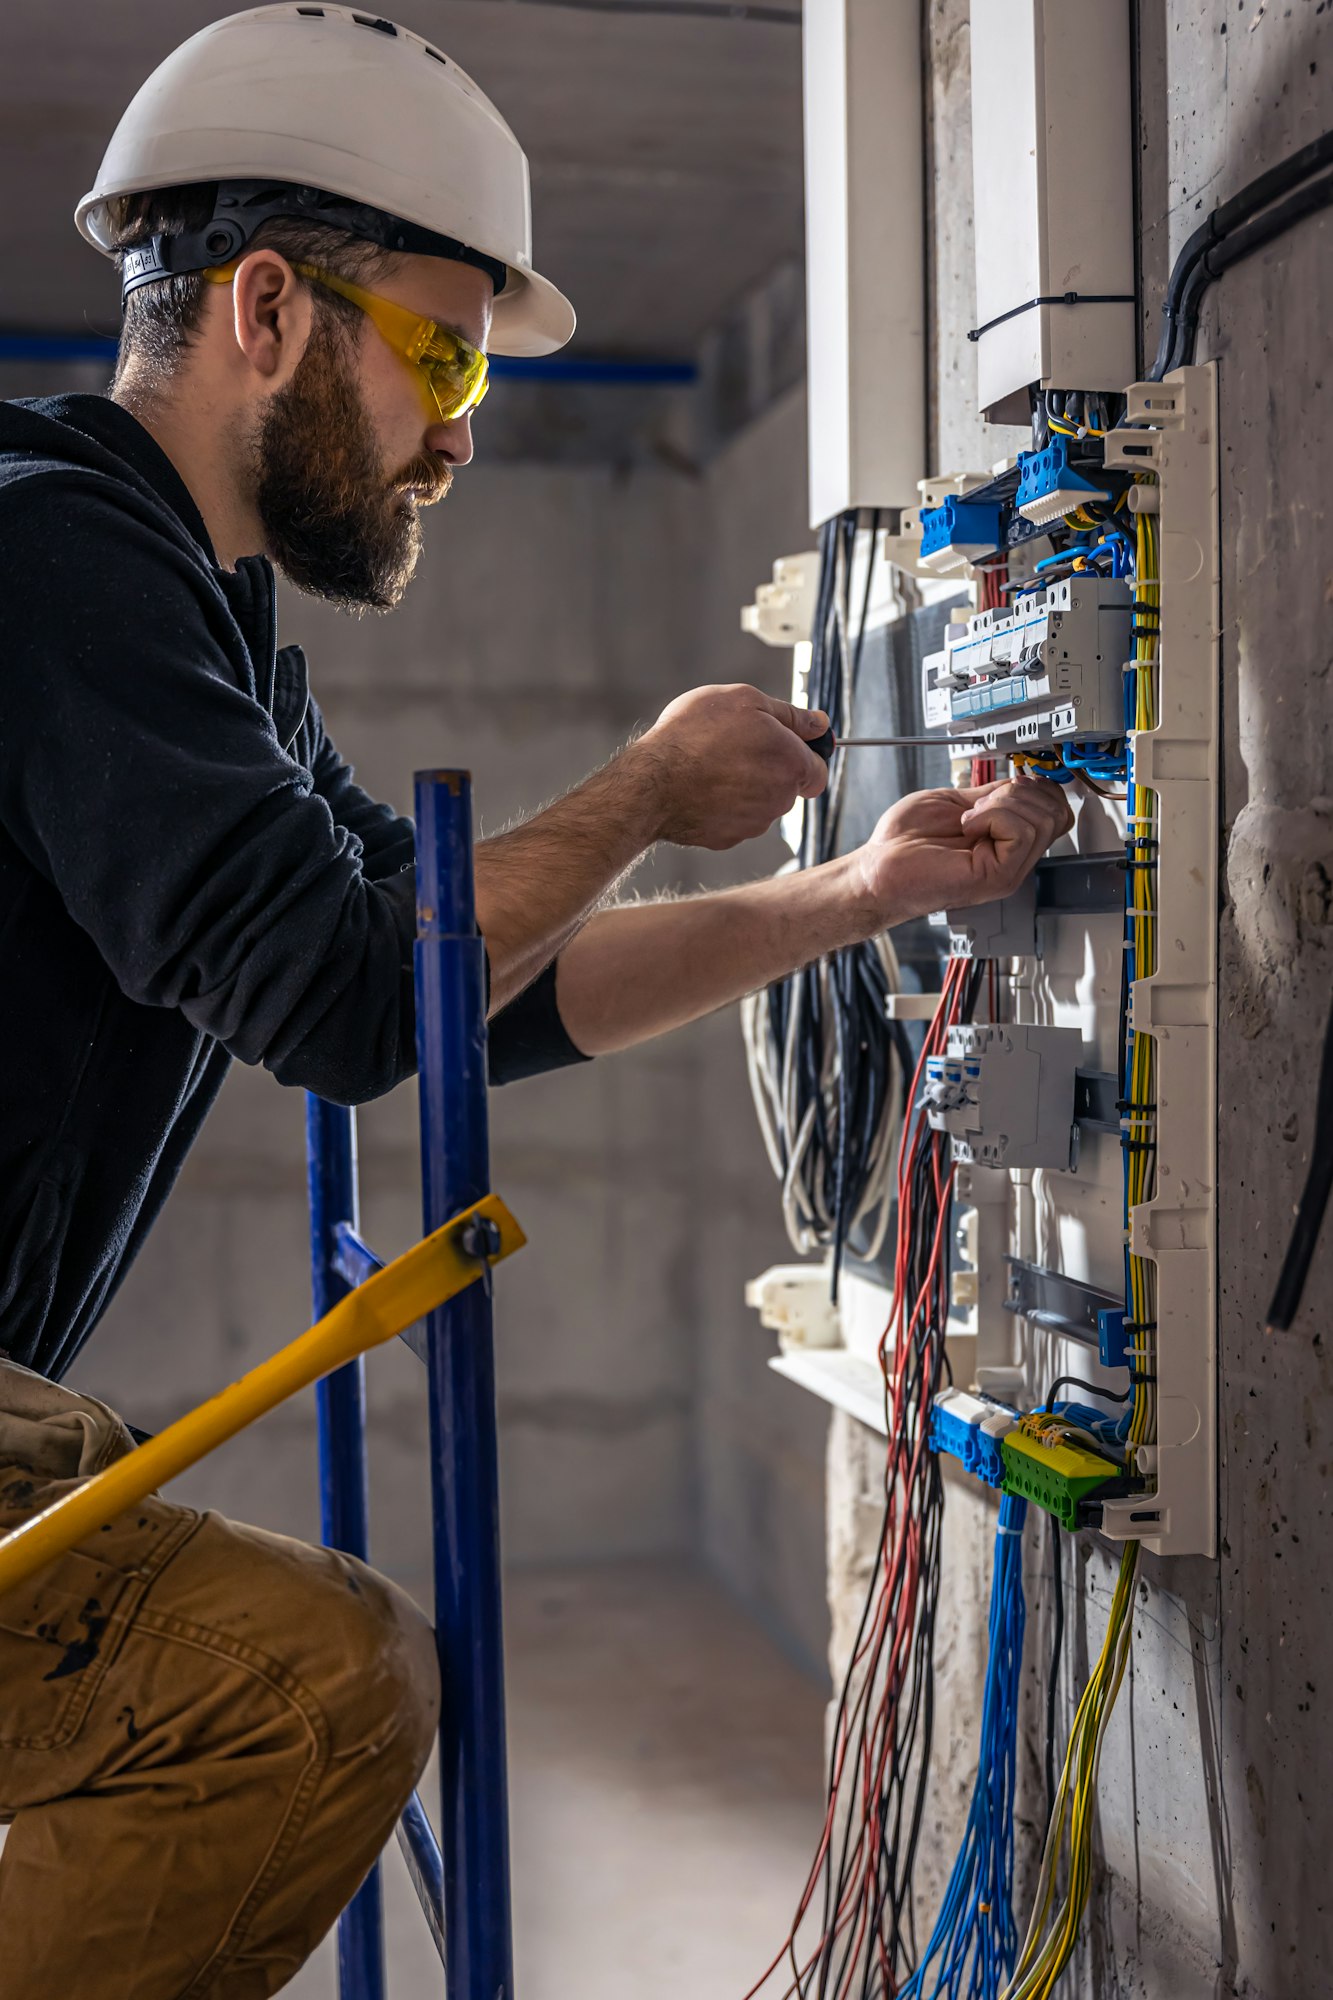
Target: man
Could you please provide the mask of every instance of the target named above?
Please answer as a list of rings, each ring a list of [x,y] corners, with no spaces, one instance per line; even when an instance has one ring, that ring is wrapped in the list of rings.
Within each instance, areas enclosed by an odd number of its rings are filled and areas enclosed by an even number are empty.
[[[131,1446],[112,1412],[57,1385],[141,1245],[234,1055],[332,1099],[358,1102],[391,1088],[413,1070],[412,826],[361,792],[324,731],[298,649],[276,644],[272,564],[300,588],[355,610],[396,605],[418,561],[418,514],[468,461],[488,352],[549,353],[574,330],[568,303],[530,267],[527,160],[491,105],[440,52],[387,22],[328,5],[265,7],[204,29],[151,77],[122,120],[78,224],[122,265],[126,326],[111,395],[0,405],[0,558],[8,587],[0,695],[0,1020],[5,1106],[0,1153],[0,1530]],[[382,1845],[429,1752],[439,1702],[430,1629],[400,1593],[358,1563],[152,1499],[0,1602],[0,1813],[13,1820],[0,1869],[0,2000],[257,1997],[282,1987],[329,1926]],[[821,954],[929,909],[1008,893],[1070,819],[1059,788],[1031,782],[903,800],[860,852],[816,870],[681,902],[599,909],[620,875],[656,840],[721,849],[755,834],[826,777],[809,743],[827,723],[748,687],[696,688],[581,787],[477,852],[477,906],[488,955],[496,1081],[617,1050],[695,1018]]]

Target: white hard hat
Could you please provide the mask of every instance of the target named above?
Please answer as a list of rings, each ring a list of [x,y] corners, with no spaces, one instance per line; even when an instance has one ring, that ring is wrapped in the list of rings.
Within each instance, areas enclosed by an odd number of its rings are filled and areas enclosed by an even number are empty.
[[[181,185],[219,183],[218,208],[196,244],[167,238],[126,271],[126,284],[233,258],[267,216],[302,212],[399,249],[456,256],[488,268],[503,285],[494,299],[491,352],[533,357],[559,349],[574,333],[575,315],[566,297],[532,269],[529,176],[526,156],[506,122],[467,74],[419,36],[386,20],[341,6],[294,0],[237,14],[207,26],[174,51],[142,84],[111,139],[93,188],[79,203],[74,220],[87,241],[114,255],[106,205],[122,196]]]

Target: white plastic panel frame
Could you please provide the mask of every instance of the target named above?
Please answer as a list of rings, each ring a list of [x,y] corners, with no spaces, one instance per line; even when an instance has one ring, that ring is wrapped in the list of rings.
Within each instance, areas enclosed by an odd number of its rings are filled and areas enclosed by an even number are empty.
[[[1135,982],[1130,1003],[1135,1031],[1153,1034],[1157,1044],[1157,1194],[1131,1213],[1131,1248],[1157,1263],[1158,1489],[1149,1511],[1136,1501],[1107,1503],[1104,1531],[1123,1539],[1138,1538],[1154,1552],[1216,1554],[1217,1085],[1216,1081],[1220,644],[1219,481],[1216,364],[1177,370],[1160,383],[1137,383],[1128,390],[1127,426],[1107,438],[1107,464],[1155,472],[1160,484],[1161,667],[1158,727],[1134,737],[1135,776],[1159,796],[1158,971]]]

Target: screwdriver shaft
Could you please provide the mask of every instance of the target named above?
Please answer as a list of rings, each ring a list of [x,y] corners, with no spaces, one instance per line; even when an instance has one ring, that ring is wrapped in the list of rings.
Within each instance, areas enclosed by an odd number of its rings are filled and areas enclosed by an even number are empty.
[[[983,752],[988,749],[984,743],[970,739],[954,739],[920,736],[863,737],[857,738],[838,736],[835,748],[884,747],[937,747],[954,751]]]

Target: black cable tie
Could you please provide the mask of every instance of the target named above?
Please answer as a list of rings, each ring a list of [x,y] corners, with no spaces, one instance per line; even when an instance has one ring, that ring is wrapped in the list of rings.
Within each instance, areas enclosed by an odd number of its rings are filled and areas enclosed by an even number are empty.
[[[1154,1104],[1125,1099],[1117,1099],[1115,1106],[1116,1110],[1123,1113],[1131,1111],[1155,1113],[1158,1107]]]
[[[1126,1319],[1123,1323],[1122,1330],[1129,1333],[1156,1332],[1158,1323],[1155,1319],[1138,1322]]]
[[[1122,1135],[1121,1142],[1121,1151],[1129,1153],[1136,1153],[1151,1154],[1156,1152],[1157,1144],[1155,1140],[1132,1140]]]
[[[1129,1372],[1131,1381],[1137,1383],[1155,1384],[1158,1379],[1156,1373],[1131,1369]]]
[[[1126,857],[1115,862],[1116,869],[1125,872],[1155,872],[1159,865],[1156,861],[1146,860],[1136,860]],[[1141,915],[1150,913],[1131,911],[1130,915]]]
[[[1135,304],[1134,295],[1110,295],[1080,294],[1074,290],[1056,295],[1040,295],[993,318],[979,327],[968,331],[969,342],[976,342],[995,327],[1038,307],[1064,305],[1068,306],[1117,303]]]

